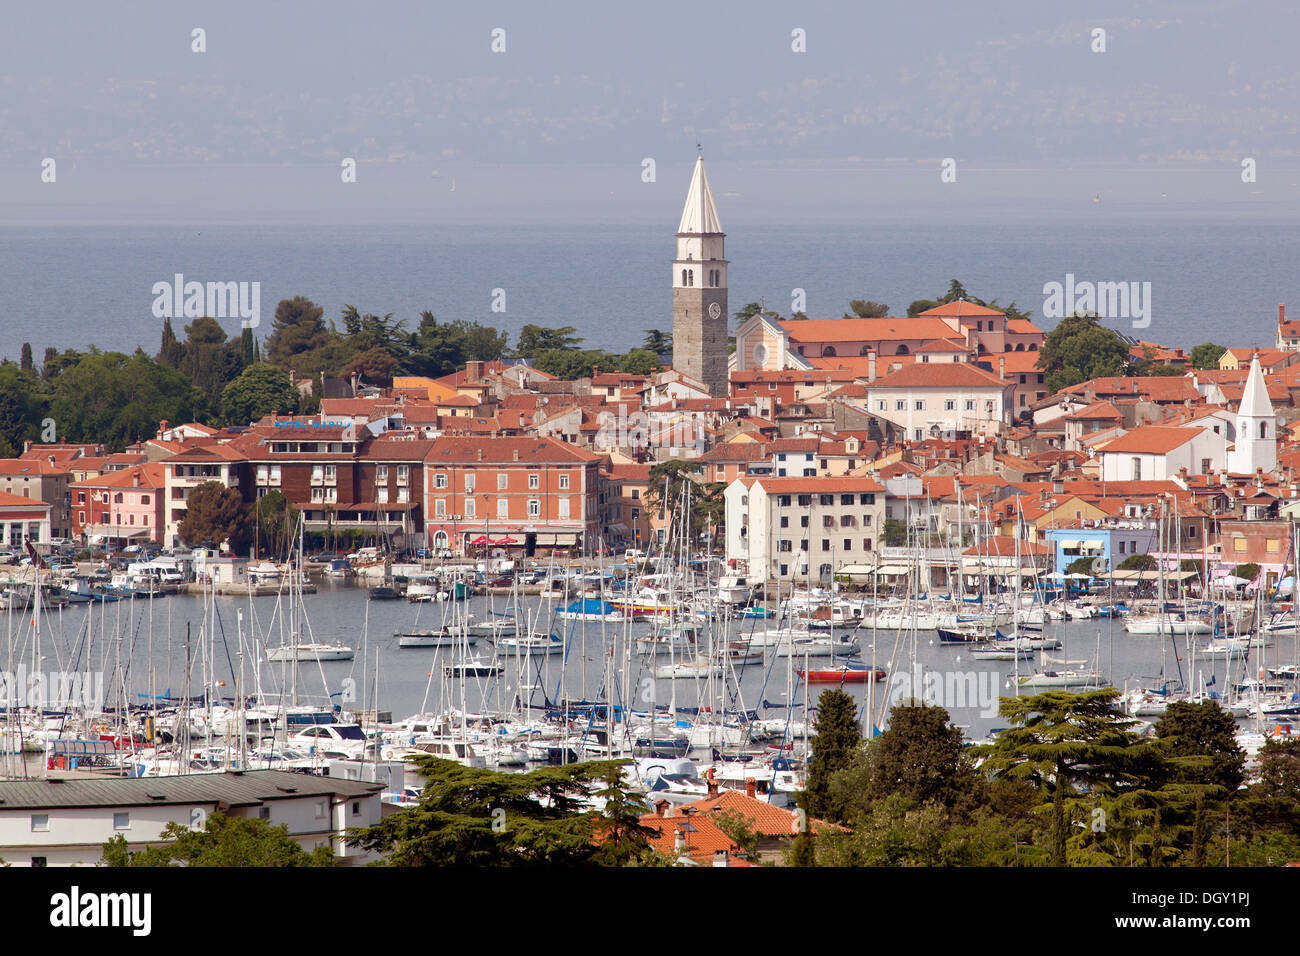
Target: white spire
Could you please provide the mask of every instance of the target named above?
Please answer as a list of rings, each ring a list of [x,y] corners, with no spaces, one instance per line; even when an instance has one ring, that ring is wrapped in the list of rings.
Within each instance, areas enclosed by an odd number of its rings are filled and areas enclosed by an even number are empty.
[[[1273,419],[1274,410],[1269,397],[1257,355],[1252,356],[1250,369],[1243,391],[1242,399],[1237,412],[1239,417],[1251,417]]]
[[[721,234],[722,230],[705,171],[702,156],[697,159],[679,227],[679,234],[699,235],[704,234]]]

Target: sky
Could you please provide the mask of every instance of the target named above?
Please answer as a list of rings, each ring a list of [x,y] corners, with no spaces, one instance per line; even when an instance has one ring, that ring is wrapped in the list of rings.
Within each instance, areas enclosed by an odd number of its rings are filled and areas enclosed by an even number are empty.
[[[1104,195],[1108,201],[1212,204],[1289,217],[1300,200],[1300,64],[1293,52],[1300,11],[1286,3],[1213,0],[1072,5],[1014,2],[871,5],[788,3],[356,3],[322,0],[311,3],[79,3],[11,8],[0,17],[0,225],[200,223],[654,221],[680,202],[680,180],[701,146],[730,218],[739,222],[857,216],[884,203],[962,215],[988,204],[1047,209]],[[355,160],[356,182],[343,182],[346,160]],[[41,180],[50,159],[55,181]]]

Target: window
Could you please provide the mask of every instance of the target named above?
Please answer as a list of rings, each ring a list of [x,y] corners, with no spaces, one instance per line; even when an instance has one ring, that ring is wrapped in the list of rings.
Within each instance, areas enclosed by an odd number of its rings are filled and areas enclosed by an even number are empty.
[[[887,410],[887,401],[881,399],[878,403],[878,410],[883,411]]]
[[[956,404],[955,400],[945,400],[945,405],[944,407],[946,411],[950,411],[955,410]]]
[[[1246,539],[1242,536],[1235,536],[1233,540],[1233,550],[1237,553],[1242,553],[1246,551]]]
[[[570,476],[566,473],[558,476],[558,487],[562,490],[567,490],[570,486]]]
[[[316,803],[315,813],[316,819],[325,819],[327,815],[327,802],[323,800]]]
[[[399,487],[397,490],[397,501],[400,503],[407,503],[409,500],[409,489],[406,487]],[[332,494],[336,489],[326,489]]]
[[[780,507],[791,507],[791,500],[792,500],[790,495],[781,495],[778,502]]]
[[[841,494],[840,499],[840,505],[854,505],[854,495],[850,493],[848,494]]]
[[[903,400],[896,400],[895,406],[895,410],[901,411],[906,408],[906,402]]]
[[[974,400],[965,400],[965,411],[973,411],[975,407],[975,403]]]
[[[124,830],[130,828],[130,817],[129,812],[115,812],[113,815],[113,826],[115,830]]]
[[[408,484],[409,476],[409,465],[399,465],[397,472],[397,481],[398,485],[404,485]],[[335,466],[330,466],[328,467],[332,468]]]
[[[819,496],[819,504],[822,506],[832,506],[834,502],[834,496],[829,494],[823,494]]]
[[[504,472],[499,472],[497,476],[497,490],[506,490],[508,487],[508,473]]]
[[[435,500],[435,517],[446,517],[446,498],[439,498]]]
[[[570,498],[560,498],[558,501],[558,519],[570,519]]]
[[[468,498],[464,501],[465,517],[470,518],[476,517],[476,502],[473,498]]]
[[[437,489],[445,489],[448,485],[448,476],[443,473],[437,473],[434,478],[434,487]]]
[[[811,494],[800,494],[798,497],[798,505],[801,507],[808,507],[811,503]]]
[[[31,866],[34,868],[43,868],[47,867],[47,858],[42,856],[35,856],[31,858]]]
[[[464,477],[464,489],[466,493],[472,493],[475,489],[475,475],[472,473],[466,473]]]
[[[271,817],[271,811],[270,807],[264,805],[259,808],[259,819],[269,820]]]
[[[829,539],[823,539],[821,542],[821,550],[826,551],[830,551],[830,544]]]
[[[49,830],[49,819],[48,814],[32,814],[30,825],[31,832],[45,832]]]
[[[1280,539],[1276,538],[1266,539],[1266,551],[1269,553],[1280,553]]]
[[[352,806],[352,815],[360,815],[361,811],[361,805],[360,801],[353,801]]]
[[[843,539],[843,551],[851,551],[852,547],[852,543],[851,539]]]
[[[539,517],[541,513],[540,503],[540,499],[529,499],[527,503],[527,513],[528,517],[533,518]]]
[[[389,488],[385,485],[377,488],[377,503],[387,503],[389,500]]]
[[[528,488],[531,490],[537,490],[540,486],[540,476],[536,473],[530,473],[528,476]]]
[[[508,519],[509,515],[508,499],[500,498],[497,501],[497,518],[501,520]]]
[[[378,465],[376,469],[376,483],[388,483],[388,465]]]
[[[1131,480],[1137,481],[1141,479],[1141,459],[1135,456],[1131,458]]]
[[[916,400],[914,404],[914,409],[917,411],[921,411],[925,410],[925,402],[922,400]]]
[[[778,552],[791,552],[792,550],[791,540],[783,539],[778,542]]]
[[[779,528],[788,528],[788,516],[782,516],[780,519]]]

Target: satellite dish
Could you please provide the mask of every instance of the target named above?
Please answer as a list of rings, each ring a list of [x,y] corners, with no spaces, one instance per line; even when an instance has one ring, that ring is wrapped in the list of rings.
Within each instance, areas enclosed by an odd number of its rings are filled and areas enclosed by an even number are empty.
[[[1105,557],[1097,557],[1091,564],[1090,569],[1093,576],[1096,577],[1103,575],[1106,571],[1107,563]]]

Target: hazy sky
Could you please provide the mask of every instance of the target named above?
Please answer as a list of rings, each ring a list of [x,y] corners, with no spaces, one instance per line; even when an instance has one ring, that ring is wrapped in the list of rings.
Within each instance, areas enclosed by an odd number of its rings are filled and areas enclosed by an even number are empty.
[[[1300,13],[1285,2],[1094,3],[1086,6],[1033,2],[866,4],[774,3],[538,4],[318,3],[73,3],[8,10],[0,30],[0,223],[172,222],[651,219],[680,204],[683,179],[700,141],[732,219],[849,215],[873,203],[1077,202],[1102,192],[1109,200],[1255,204],[1290,215],[1300,194],[1300,65],[1295,55]],[[357,160],[357,183],[341,183],[342,159]],[[955,159],[957,183],[940,182],[940,162]],[[56,160],[56,183],[40,182],[45,158]],[[1257,182],[1242,183],[1240,163],[1256,161]],[[205,30],[206,53],[192,52],[194,28]],[[658,165],[656,183],[641,179],[647,157]],[[1093,30],[1105,29],[1105,52],[1093,52]],[[504,30],[504,53],[491,51],[496,29]],[[794,52],[794,31],[802,31],[807,52]]]

